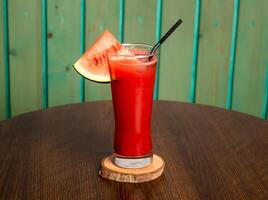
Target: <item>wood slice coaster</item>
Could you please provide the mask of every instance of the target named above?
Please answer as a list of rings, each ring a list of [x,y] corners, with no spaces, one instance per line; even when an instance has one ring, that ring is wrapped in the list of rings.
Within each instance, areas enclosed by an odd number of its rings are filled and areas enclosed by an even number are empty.
[[[152,163],[149,165],[143,168],[133,169],[123,168],[116,166],[113,162],[113,160],[114,156],[112,155],[107,157],[102,160],[101,165],[99,172],[99,175],[104,178],[111,180],[122,182],[133,183],[138,183],[150,181],[155,179],[161,176],[162,172],[163,174],[165,164],[163,159],[159,156],[155,154],[153,154]]]

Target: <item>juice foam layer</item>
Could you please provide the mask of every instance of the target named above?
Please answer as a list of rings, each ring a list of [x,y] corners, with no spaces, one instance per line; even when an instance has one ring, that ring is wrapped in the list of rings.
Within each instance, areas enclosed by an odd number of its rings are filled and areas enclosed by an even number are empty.
[[[147,50],[138,49],[134,48],[130,49],[123,47],[120,50],[109,56],[109,60],[112,61],[116,61],[120,60],[121,64],[133,65],[144,64],[144,63],[149,65],[152,63],[157,61],[157,59],[155,55],[151,56],[149,51]]]

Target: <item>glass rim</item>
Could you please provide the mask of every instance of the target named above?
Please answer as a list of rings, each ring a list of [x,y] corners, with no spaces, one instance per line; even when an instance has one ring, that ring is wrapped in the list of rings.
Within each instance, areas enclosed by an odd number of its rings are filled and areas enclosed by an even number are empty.
[[[146,55],[119,55],[115,53],[110,54],[109,57],[115,57],[120,56],[131,58],[137,58],[139,59],[152,57],[157,55],[158,51],[157,49],[154,53],[150,53]],[[140,47],[138,46],[142,47],[146,47],[144,49],[148,48],[148,49],[150,52],[153,47],[154,46],[143,43],[123,43],[121,44],[124,48],[125,47],[133,46],[135,49],[135,46]]]

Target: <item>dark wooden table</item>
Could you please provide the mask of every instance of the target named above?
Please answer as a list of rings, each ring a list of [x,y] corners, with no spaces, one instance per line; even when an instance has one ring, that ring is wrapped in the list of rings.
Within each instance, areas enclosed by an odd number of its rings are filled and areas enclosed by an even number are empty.
[[[88,103],[64,106],[25,114],[0,123],[0,199],[122,199],[211,199],[215,200],[222,199],[241,199],[268,200],[268,122],[248,115],[207,106],[162,101],[154,103],[153,119],[152,123],[154,151],[165,159],[166,163],[165,173],[159,178],[151,182],[139,184],[128,184],[105,180],[97,175],[101,159],[112,153],[113,133],[113,111],[111,102]]]

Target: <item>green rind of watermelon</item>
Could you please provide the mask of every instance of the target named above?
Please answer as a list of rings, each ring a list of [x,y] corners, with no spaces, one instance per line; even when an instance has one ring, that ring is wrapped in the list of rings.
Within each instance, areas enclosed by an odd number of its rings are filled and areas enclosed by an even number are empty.
[[[98,75],[93,73],[89,71],[83,66],[78,62],[77,62],[71,66],[73,66],[73,67],[76,71],[78,73],[83,77],[88,80],[98,83],[109,83],[111,82],[110,75]]]

